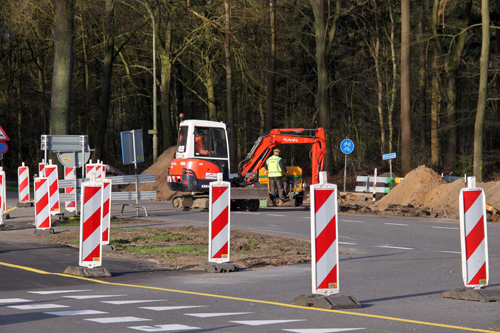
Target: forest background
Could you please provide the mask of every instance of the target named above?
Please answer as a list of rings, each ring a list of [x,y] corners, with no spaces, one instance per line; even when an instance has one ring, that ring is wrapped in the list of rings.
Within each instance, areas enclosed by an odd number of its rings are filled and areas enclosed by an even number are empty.
[[[0,123],[11,139],[2,164],[13,175],[22,162],[33,168],[41,161],[40,138],[42,134],[69,134],[88,135],[93,158],[122,169],[120,131],[143,129],[146,162],[139,166],[145,169],[162,152],[176,143],[179,114],[183,113],[186,119],[205,119],[230,122],[232,167],[244,158],[257,138],[272,128],[326,128],[328,143],[327,171],[334,173],[344,169],[344,155],[338,146],[345,137],[354,140],[355,150],[349,157],[349,168],[359,173],[388,170],[388,162],[381,159],[383,154],[396,152],[398,157],[392,164],[401,177],[415,166],[424,164],[446,174],[496,177],[500,169],[499,104],[500,34],[496,30],[500,16],[500,0],[436,0],[430,1],[388,0],[51,0],[2,0],[0,4]],[[282,148],[287,164],[300,166],[306,171],[310,165],[309,148],[291,145]],[[157,127],[157,141],[147,132]]]

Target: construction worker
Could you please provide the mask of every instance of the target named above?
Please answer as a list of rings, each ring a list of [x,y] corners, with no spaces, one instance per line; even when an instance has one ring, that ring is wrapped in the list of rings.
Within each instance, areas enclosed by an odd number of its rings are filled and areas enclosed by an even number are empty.
[[[201,155],[209,155],[210,153],[209,151],[204,149],[203,137],[203,133],[200,131],[199,130],[196,134],[195,141],[195,152]]]
[[[276,204],[276,195],[275,188],[277,184],[278,190],[278,194],[281,201],[284,202],[289,201],[284,195],[283,181],[282,180],[283,174],[287,174],[287,171],[282,158],[279,155],[281,151],[277,148],[273,150],[273,156],[269,157],[266,162],[265,168],[268,172],[269,184],[271,192],[271,199],[274,207]]]

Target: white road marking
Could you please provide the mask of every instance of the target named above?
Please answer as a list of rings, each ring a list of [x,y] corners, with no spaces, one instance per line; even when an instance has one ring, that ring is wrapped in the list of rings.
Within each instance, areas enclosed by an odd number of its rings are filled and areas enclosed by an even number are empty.
[[[166,300],[123,300],[119,301],[101,301],[101,303],[105,303],[109,304],[118,305],[135,304],[140,303],[157,302],[162,301],[168,301]]]
[[[285,217],[288,215],[276,214],[266,214],[269,216],[281,217]]]
[[[248,314],[252,314],[252,312],[228,312],[226,313],[187,313],[183,314],[185,315],[202,318],[207,318],[225,316],[239,315]]]
[[[127,316],[123,317],[118,317],[98,318],[93,318],[85,319],[83,320],[91,321],[99,323],[107,324],[110,323],[123,323],[127,322],[144,321],[151,321],[152,319],[141,318],[137,317],[130,316]]]
[[[157,311],[166,311],[182,309],[195,308],[204,307],[206,306],[161,306],[159,307],[139,307],[142,309]]]
[[[146,332],[164,332],[169,331],[190,330],[197,330],[201,328],[197,327],[192,327],[184,325],[178,324],[170,324],[166,325],[157,325],[153,327],[154,326],[142,326],[128,327],[129,329],[133,329]]]
[[[255,215],[260,215],[260,213],[256,212],[233,212],[236,214],[240,214]]]
[[[31,300],[24,299],[18,298],[9,298],[5,299],[0,299],[0,304],[9,303],[17,303],[30,302],[34,302]]]
[[[345,242],[339,242],[339,244],[346,245],[357,245],[357,243]]]
[[[414,248],[398,247],[394,246],[382,245],[380,246],[376,246],[379,248],[395,249],[406,250],[414,250]]]
[[[408,224],[391,223],[383,223],[386,225],[402,226],[408,226]]]
[[[446,253],[457,254],[461,254],[461,252],[460,251],[456,252],[458,251],[439,251],[442,253]]]
[[[332,328],[327,329],[325,328],[322,328],[318,329],[284,329],[283,331],[299,333],[333,333],[350,331],[359,330],[364,330],[367,328],[336,328],[338,329]]]
[[[364,223],[364,221],[350,220],[342,220],[344,219],[340,220],[340,222],[344,222],[355,223]]]
[[[43,312],[46,314],[58,316],[65,316],[84,315],[89,315],[102,314],[106,314],[110,312],[106,312],[94,310],[76,310],[74,311],[63,311],[47,312]]]
[[[439,229],[444,229],[453,230],[457,230],[460,228],[454,227],[443,227],[433,226],[430,228]]]
[[[91,290],[53,290],[51,291],[28,291],[28,293],[38,294],[43,295],[57,294],[61,293],[65,293],[82,292],[86,292]]]
[[[67,298],[83,300],[84,299],[104,298],[111,297],[123,297],[128,295],[76,295],[74,296],[62,296],[66,298]]]
[[[230,321],[230,322],[244,325],[255,326],[268,325],[275,324],[288,323],[302,321],[306,321],[306,319],[298,319],[296,320],[259,320],[239,321]]]
[[[57,304],[31,304],[27,305],[9,306],[7,307],[21,310],[39,310],[46,309],[61,308],[65,308],[69,307],[69,306]]]
[[[349,331],[366,330],[366,328],[305,328],[307,329],[299,330],[282,330],[286,332],[305,333],[330,333],[345,332]]]

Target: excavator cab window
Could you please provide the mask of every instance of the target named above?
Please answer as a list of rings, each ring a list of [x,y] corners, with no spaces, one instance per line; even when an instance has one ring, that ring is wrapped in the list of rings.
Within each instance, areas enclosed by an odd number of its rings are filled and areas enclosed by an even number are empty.
[[[187,136],[188,132],[188,127],[184,126],[179,128],[178,142],[177,147],[177,152],[180,153],[185,153],[186,151]]]
[[[225,133],[224,129],[220,128],[211,128],[197,127],[195,130],[195,155],[202,156],[206,156],[222,158],[227,158],[227,146]]]

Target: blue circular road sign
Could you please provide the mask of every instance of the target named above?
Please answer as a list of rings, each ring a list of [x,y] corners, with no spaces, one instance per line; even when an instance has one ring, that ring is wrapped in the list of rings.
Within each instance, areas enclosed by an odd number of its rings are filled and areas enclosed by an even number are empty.
[[[352,140],[349,139],[345,139],[341,142],[340,147],[341,151],[345,154],[349,154],[353,152],[354,148],[354,144]]]
[[[0,142],[0,154],[5,154],[8,150],[8,146],[6,142]]]

